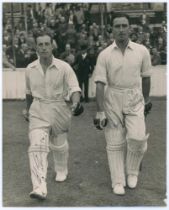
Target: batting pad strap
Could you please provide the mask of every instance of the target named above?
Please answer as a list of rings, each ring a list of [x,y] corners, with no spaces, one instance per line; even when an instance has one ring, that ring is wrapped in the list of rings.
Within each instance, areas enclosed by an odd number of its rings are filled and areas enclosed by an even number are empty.
[[[125,145],[125,143],[121,143],[123,144],[115,145],[109,145],[109,143],[106,147],[107,151],[120,151],[124,149]]]
[[[49,139],[49,134],[45,131],[42,129],[33,129],[35,130],[31,130],[29,133],[30,145],[33,146],[43,146],[48,147]]]
[[[67,140],[64,142],[65,143],[59,146],[57,146],[53,144],[50,142],[49,144],[49,148],[54,151],[64,152],[64,151],[68,149],[68,144]]]
[[[36,145],[38,146],[30,146],[28,150],[28,153],[35,152],[43,152],[48,153],[49,151],[49,147],[44,146],[40,145]]]
[[[130,138],[127,134],[126,138],[127,142],[129,140],[133,140],[140,141],[140,142],[148,139],[150,135],[149,133],[147,134],[141,138],[137,138],[134,136],[130,136]]]
[[[147,139],[141,141],[139,140],[140,141],[133,139],[128,139],[127,142],[127,149],[130,151],[134,152],[138,152],[142,153],[146,152],[147,148]]]

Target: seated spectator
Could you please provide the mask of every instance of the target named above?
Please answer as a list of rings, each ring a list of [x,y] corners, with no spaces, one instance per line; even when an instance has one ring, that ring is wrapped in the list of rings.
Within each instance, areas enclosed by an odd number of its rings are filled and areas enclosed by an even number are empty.
[[[89,33],[87,32],[87,28],[86,24],[82,24],[80,30],[82,33]]]
[[[108,38],[107,39],[107,44],[108,46],[113,43],[114,40],[113,33],[110,33]]]
[[[138,37],[137,33],[133,32],[130,36],[131,41],[136,42],[138,41]]]
[[[152,47],[150,43],[149,38],[148,40],[144,40],[144,42],[142,43],[149,51],[153,48]]]
[[[31,30],[33,25],[33,21],[37,18],[37,14],[35,9],[33,9],[31,4],[30,3],[27,7],[27,12],[26,10],[27,16],[27,24],[28,30]]]
[[[81,47],[79,46],[83,46],[82,45],[87,43],[88,42],[88,38],[87,33],[81,32],[78,34],[77,41],[76,51],[77,49],[78,51]]]
[[[95,43],[93,35],[89,35],[88,38],[88,44],[89,48],[94,47],[95,47],[96,43]]]
[[[12,23],[8,21],[8,22],[5,27],[4,29],[9,33],[11,34],[13,29],[12,28]]]
[[[14,37],[13,42],[13,46],[12,44],[8,46],[7,45],[6,51],[6,55],[10,63],[13,63],[11,64],[16,65],[15,57],[17,53],[19,50],[19,42],[17,37]]]
[[[15,37],[19,38],[20,34],[20,30],[16,25],[14,33]]]
[[[6,30],[4,30],[3,33],[3,43],[7,45],[6,46],[10,45],[12,42],[12,37],[11,33]]]
[[[71,25],[69,24],[66,34],[66,42],[69,43],[70,43],[71,47],[75,49],[77,44],[77,35],[74,25]]]
[[[26,54],[26,60],[27,64],[28,64],[34,61],[38,58],[36,51],[34,48],[28,48]]]
[[[88,31],[88,35],[91,36],[89,35],[93,36],[93,27],[94,26],[90,25]]]
[[[151,46],[154,46],[152,47],[156,46],[157,40],[158,40],[158,36],[157,32],[154,27],[150,27],[150,42]]]
[[[147,21],[147,17],[148,17],[145,13],[145,18],[143,14],[142,24],[141,22],[142,25],[143,31],[144,32],[146,33],[150,31],[149,26],[149,21]]]
[[[106,16],[107,22],[107,24],[111,25],[113,21],[113,13],[115,12],[112,11],[110,12],[108,12]]]
[[[105,37],[107,40],[112,32],[112,26],[109,24],[107,24],[105,30]]]
[[[84,22],[87,26],[88,27],[91,23],[91,13],[90,12],[91,8],[91,4],[87,3],[89,4],[86,3],[84,4],[83,4],[84,18]]]
[[[54,16],[54,11],[53,4],[51,3],[46,3],[46,7],[44,11],[45,19],[47,21],[45,21],[48,25],[48,23]]]
[[[75,56],[72,51],[71,46],[68,42],[65,47],[65,51],[61,54],[60,58],[67,62],[73,67],[75,60]]]
[[[55,18],[51,18],[48,22],[47,26],[52,30],[55,31],[56,27],[56,19]]]
[[[74,14],[75,14],[76,19],[75,28],[77,32],[79,31],[81,27],[85,20],[84,13],[83,9],[79,6],[77,6]]]
[[[55,11],[55,15],[57,18],[61,16],[63,16],[63,8],[61,4],[60,3],[56,3],[54,11]]]
[[[45,9],[42,8],[41,3],[38,3],[36,12],[37,14],[36,20],[39,24],[41,22],[44,23],[45,21]]]
[[[68,24],[67,24],[64,16],[62,16],[60,17],[59,30],[59,40],[57,42],[59,49],[59,50],[61,53],[64,52],[66,41],[66,33],[68,28]]]
[[[166,29],[165,25],[161,25],[161,27],[159,29],[158,33],[158,37],[161,37],[165,42],[166,40],[167,36],[166,38],[167,32],[166,34],[167,27]]]
[[[8,57],[6,55],[6,46],[4,43],[3,48],[3,59],[2,57],[3,61],[3,68],[9,68],[13,70],[15,70],[15,66],[11,63],[10,62],[8,59]]]
[[[103,50],[104,49],[108,46],[108,43],[105,41],[103,41],[101,47],[102,45]]]
[[[145,38],[145,35],[143,31],[143,27],[141,26],[139,26],[138,29],[138,34],[137,32],[138,38],[137,42],[141,44],[142,44]]]
[[[68,18],[67,23],[68,21],[68,26],[72,26],[73,25],[74,26],[77,20],[76,21],[76,17],[72,10],[70,10],[67,18]]]
[[[26,38],[26,42],[29,47],[29,48],[34,49],[36,48],[35,40],[33,36],[33,32],[32,31],[28,31],[27,37]]]
[[[40,28],[38,26],[38,22],[36,21],[34,21],[33,24],[32,30],[33,36],[37,36],[35,35],[39,32]],[[39,25],[44,23],[40,22],[39,23]]]
[[[161,63],[162,65],[166,65],[167,63],[167,50],[165,45],[164,48],[160,50],[160,53],[159,51],[161,59]]]
[[[166,33],[167,31],[167,25],[165,20],[163,20],[162,23],[162,27],[164,32]]]
[[[19,49],[16,54],[16,67],[19,68],[23,68],[27,67],[27,66],[29,63],[29,54],[27,54],[28,46],[26,43],[22,43]]]
[[[162,37],[158,37],[157,45],[157,49],[160,54],[161,60],[161,64],[165,65],[166,63],[166,58],[167,60],[166,56],[167,57],[166,45]]]
[[[92,24],[93,30],[93,36],[95,41],[99,40],[98,39],[99,34],[100,30],[99,32],[99,27],[95,22]]]
[[[98,35],[98,40],[96,42],[96,47],[99,47],[103,45],[104,41],[104,39],[102,35]]]
[[[150,32],[145,32],[144,35],[144,40],[149,40],[150,42]]]
[[[18,45],[20,46],[24,43],[26,43],[26,32],[21,32],[18,39]]]
[[[151,53],[151,61],[153,66],[158,65],[162,64],[161,63],[161,58],[159,52],[158,53],[157,48],[152,48]]]

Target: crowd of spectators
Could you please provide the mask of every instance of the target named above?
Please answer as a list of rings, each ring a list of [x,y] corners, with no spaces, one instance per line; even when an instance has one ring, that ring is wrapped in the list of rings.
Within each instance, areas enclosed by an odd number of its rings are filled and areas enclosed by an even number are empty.
[[[100,51],[101,51],[113,42],[113,38],[111,20],[111,14],[107,15],[107,20],[105,25],[99,25],[92,21],[91,12],[91,4],[88,3],[74,4],[55,4],[55,6],[51,3],[46,3],[46,7],[43,9],[40,3],[36,9],[29,5],[27,5],[27,19],[26,30],[25,27],[25,23],[22,17],[15,25],[14,30],[11,22],[11,18],[5,21],[3,28],[3,60],[6,62],[3,62],[4,67],[8,67],[8,63],[17,68],[24,68],[31,62],[37,58],[35,47],[34,37],[39,31],[44,30],[53,35],[54,43],[54,48],[53,53],[55,57],[60,58],[68,62],[73,68],[76,64],[76,58],[80,51],[82,46],[86,45],[88,53],[91,57],[91,62],[94,64]],[[167,30],[165,21],[162,21],[161,26],[157,28],[155,27],[151,27],[144,19],[142,24],[133,26],[131,29],[131,40],[144,45],[149,49],[152,57],[152,65],[166,64],[166,34]]]

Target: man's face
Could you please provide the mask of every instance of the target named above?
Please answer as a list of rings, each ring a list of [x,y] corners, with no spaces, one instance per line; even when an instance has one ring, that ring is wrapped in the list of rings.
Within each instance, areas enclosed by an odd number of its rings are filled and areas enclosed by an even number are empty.
[[[29,46],[25,43],[24,42],[21,46],[21,48],[25,53],[27,51],[28,47]]]
[[[71,49],[70,45],[67,44],[66,47],[66,51],[68,51],[68,53]]]
[[[40,57],[45,58],[47,58],[53,55],[52,54],[53,47],[52,45],[50,36],[46,35],[42,36],[39,36],[36,41],[37,41],[36,47],[37,51],[37,53],[38,53]]]
[[[120,42],[127,41],[129,37],[129,23],[127,18],[125,17],[118,17],[114,19],[113,24],[113,35],[114,39]]]

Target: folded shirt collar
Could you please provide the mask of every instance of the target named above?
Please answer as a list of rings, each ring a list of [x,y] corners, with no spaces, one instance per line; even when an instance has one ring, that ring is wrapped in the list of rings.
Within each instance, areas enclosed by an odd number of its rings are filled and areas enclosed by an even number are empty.
[[[129,38],[129,40],[128,44],[126,48],[133,49],[131,50],[135,49],[133,47],[133,43]],[[112,49],[118,49],[119,48],[116,43],[115,40],[112,44]]]

